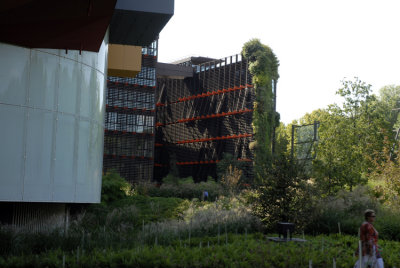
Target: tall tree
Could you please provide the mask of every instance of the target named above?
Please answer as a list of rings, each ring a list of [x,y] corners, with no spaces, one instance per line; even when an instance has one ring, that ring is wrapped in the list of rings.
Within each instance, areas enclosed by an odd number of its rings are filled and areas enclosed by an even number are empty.
[[[348,80],[342,81],[342,87],[336,92],[345,99],[341,106],[335,104],[330,106],[327,110],[329,114],[321,123],[319,131],[320,139],[318,147],[318,155],[313,165],[317,181],[329,191],[334,191],[342,188],[347,187],[351,190],[353,186],[366,182],[366,174],[370,172],[373,162],[370,156],[376,151],[382,150],[384,143],[384,138],[387,133],[385,128],[386,122],[382,113],[377,112],[376,107],[378,102],[375,96],[371,94],[371,85],[365,83],[357,78],[353,80]]]
[[[399,128],[400,126],[400,86],[391,85],[387,85],[380,89],[378,99],[380,103],[381,112],[384,113],[385,118],[388,122],[390,128]]]

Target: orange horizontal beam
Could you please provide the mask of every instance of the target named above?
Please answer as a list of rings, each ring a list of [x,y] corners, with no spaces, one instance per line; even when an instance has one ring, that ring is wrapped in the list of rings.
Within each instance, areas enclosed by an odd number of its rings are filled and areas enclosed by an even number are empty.
[[[165,103],[167,104],[161,103],[157,103],[156,106],[159,107],[167,105],[176,103],[183,102],[199,98],[203,98],[215,95],[218,95],[235,91],[240,90],[247,88],[253,88],[253,85],[247,84],[248,85],[235,86],[232,88],[216,90],[217,91],[211,91],[200,93],[196,95],[187,96],[187,97],[178,98],[178,100],[173,102]]]
[[[192,121],[207,119],[221,117],[235,115],[244,113],[253,112],[253,109],[243,109],[245,110],[241,110],[229,112],[225,112],[217,114],[206,115],[190,118],[180,119],[176,122],[166,123],[164,124],[159,122],[155,124],[157,125],[155,126],[163,126],[173,124],[182,123]]]

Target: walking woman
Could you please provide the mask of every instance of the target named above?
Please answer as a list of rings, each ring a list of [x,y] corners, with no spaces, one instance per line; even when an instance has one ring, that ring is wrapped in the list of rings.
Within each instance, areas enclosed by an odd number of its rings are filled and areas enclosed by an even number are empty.
[[[364,267],[379,268],[384,268],[383,260],[378,247],[378,231],[374,228],[373,224],[375,220],[376,216],[374,210],[368,209],[364,212],[365,220],[362,224],[360,228],[360,236],[362,251],[361,249],[362,255],[362,265],[360,266],[359,259],[355,264],[354,268]],[[358,255],[359,250],[358,248],[357,253]]]

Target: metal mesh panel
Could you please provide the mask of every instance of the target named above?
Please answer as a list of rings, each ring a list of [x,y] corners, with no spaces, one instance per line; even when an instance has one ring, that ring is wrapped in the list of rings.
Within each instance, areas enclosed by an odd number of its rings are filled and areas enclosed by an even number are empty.
[[[154,129],[155,107],[156,66],[157,58],[157,42],[155,41],[150,46],[142,48],[142,65],[141,72],[134,78],[112,77],[108,77],[107,90],[105,127],[104,146],[103,171],[114,170],[118,172],[121,176],[132,182],[140,180],[152,180],[153,176],[154,156]]]
[[[223,153],[230,153],[239,160],[248,164],[244,175],[252,177],[252,162],[253,156],[248,144],[254,139],[251,125],[254,96],[254,90],[252,85],[247,63],[239,54],[216,61],[209,62],[195,66],[195,77],[182,80],[163,78],[157,80],[156,110],[155,178],[160,179],[168,173],[172,164],[177,166],[181,177],[192,176],[197,180],[203,180],[210,176],[216,177],[216,163],[221,160]]]

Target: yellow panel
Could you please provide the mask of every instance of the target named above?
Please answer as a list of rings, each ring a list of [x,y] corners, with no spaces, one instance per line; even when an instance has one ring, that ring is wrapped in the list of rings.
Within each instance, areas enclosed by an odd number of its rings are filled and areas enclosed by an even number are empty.
[[[139,46],[131,46],[125,45],[109,44],[108,51],[108,76],[129,77],[135,77],[141,70],[141,60],[142,56],[141,54],[142,48]]]

